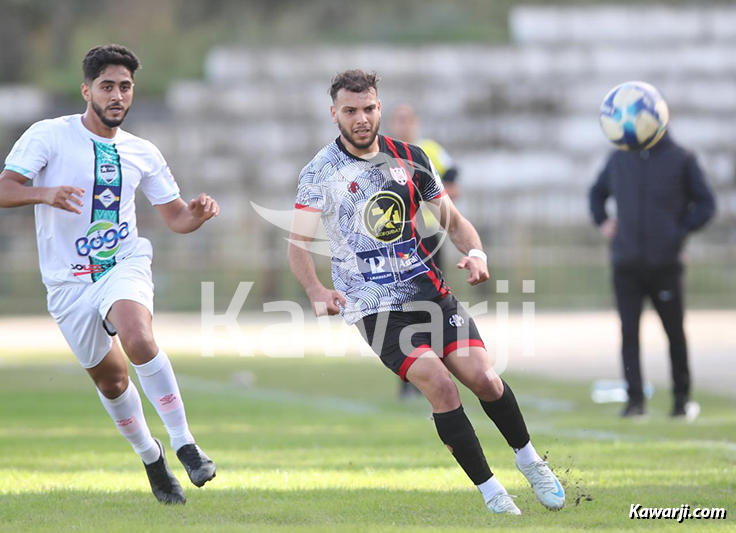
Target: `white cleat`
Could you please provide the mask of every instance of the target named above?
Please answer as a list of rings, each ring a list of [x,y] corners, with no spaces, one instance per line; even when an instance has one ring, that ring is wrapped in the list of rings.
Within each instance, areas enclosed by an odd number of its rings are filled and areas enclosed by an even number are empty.
[[[546,461],[540,460],[527,465],[520,465],[517,460],[517,467],[520,471],[528,480],[537,498],[547,509],[554,510],[559,510],[563,508],[565,503],[565,493],[563,488],[555,475],[551,470]]]
[[[486,504],[489,511],[496,514],[504,514],[519,515],[523,514],[515,504],[513,500],[516,496],[510,495],[504,492],[505,493],[499,493],[490,499]]]
[[[690,423],[694,422],[699,415],[701,411],[700,405],[694,401],[688,401],[685,408],[686,412],[686,422]]]

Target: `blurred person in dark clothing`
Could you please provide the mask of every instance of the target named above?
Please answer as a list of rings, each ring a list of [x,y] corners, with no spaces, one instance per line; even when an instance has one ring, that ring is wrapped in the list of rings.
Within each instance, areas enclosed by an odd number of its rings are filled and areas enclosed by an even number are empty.
[[[695,418],[700,407],[690,400],[691,385],[686,337],[684,330],[684,300],[682,251],[688,234],[701,228],[711,220],[715,212],[714,196],[694,155],[675,142],[668,133],[651,149],[631,152],[616,150],[611,153],[601,173],[589,192],[589,205],[594,222],[610,243],[614,290],[622,329],[622,352],[624,372],[628,387],[628,402],[621,414],[624,418],[645,415],[645,405],[640,364],[639,325],[644,298],[649,297],[661,320],[669,340],[674,400],[671,416]],[[604,205],[610,196],[616,200],[616,217],[609,216]]]

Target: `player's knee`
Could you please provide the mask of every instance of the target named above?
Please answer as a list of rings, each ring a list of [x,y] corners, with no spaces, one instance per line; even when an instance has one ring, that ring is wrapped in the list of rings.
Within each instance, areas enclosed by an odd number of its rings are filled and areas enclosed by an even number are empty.
[[[120,397],[126,390],[129,384],[129,379],[127,374],[122,373],[114,376],[107,376],[96,381],[96,385],[102,395],[109,399],[115,399]]]
[[[460,400],[458,391],[456,386],[448,374],[447,376],[436,377],[429,382],[424,384],[421,388],[435,411],[443,412],[455,409],[460,405]]]
[[[128,356],[136,364],[141,364],[149,361],[156,356],[158,349],[152,336],[139,333],[131,334],[124,337],[121,334],[121,341],[124,350]]]
[[[452,379],[448,375],[442,379],[438,379],[434,386],[436,391],[438,395],[444,398],[450,399],[454,399],[459,397],[457,388],[455,384]]]
[[[501,398],[503,394],[504,388],[503,382],[499,376],[496,376],[491,379],[484,373],[480,372],[475,378],[471,384],[471,389],[476,396],[482,400],[487,401],[495,401]]]

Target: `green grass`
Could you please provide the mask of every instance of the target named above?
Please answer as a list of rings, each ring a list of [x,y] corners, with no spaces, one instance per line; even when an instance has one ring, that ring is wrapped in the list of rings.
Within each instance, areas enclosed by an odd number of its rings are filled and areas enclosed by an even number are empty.
[[[736,514],[736,401],[698,394],[704,412],[693,425],[668,420],[669,399],[663,391],[652,400],[648,424],[618,420],[619,404],[595,405],[589,401],[589,385],[508,376],[524,411],[538,451],[545,454],[567,488],[568,504],[559,514],[541,508],[514,465],[512,454],[471,396],[463,399],[495,474],[517,498],[523,517],[490,516],[476,491],[440,443],[424,401],[396,402],[397,380],[374,359],[312,357],[297,359],[180,357],[172,353],[194,435],[219,466],[218,477],[201,490],[183,482],[189,501],[185,507],[161,507],[149,492],[142,465],[105,414],[86,375],[70,356],[0,359],[0,531],[362,531],[521,531],[618,530],[637,528],[688,531],[695,529],[736,530],[733,519],[690,521],[682,525],[672,520],[629,520],[629,504],[669,507],[723,507]],[[154,433],[165,441],[163,428],[151,406],[146,403],[146,415]],[[169,449],[173,472],[184,482],[187,477]]]

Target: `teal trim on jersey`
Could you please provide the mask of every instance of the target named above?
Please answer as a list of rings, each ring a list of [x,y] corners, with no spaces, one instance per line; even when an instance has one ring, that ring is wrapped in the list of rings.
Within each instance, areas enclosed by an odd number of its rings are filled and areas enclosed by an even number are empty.
[[[113,210],[93,209],[93,219],[91,219],[95,221],[102,220],[108,220],[113,222],[118,223],[118,212]]]
[[[5,170],[8,170],[26,176],[32,173],[31,172],[31,171],[27,169],[18,166],[12,165],[5,165]]]
[[[95,182],[93,191],[92,214],[91,223],[102,219],[119,224],[119,209],[122,201],[117,201],[111,204],[111,209],[102,209],[95,205],[94,198],[98,197],[102,192],[111,187],[121,190],[122,178],[122,171],[118,152],[114,144],[101,143],[93,140],[95,155]],[[90,264],[95,265],[100,265],[104,267],[91,275],[93,283],[97,281],[114,267],[116,263],[115,257],[108,259],[101,259],[90,257]]]

